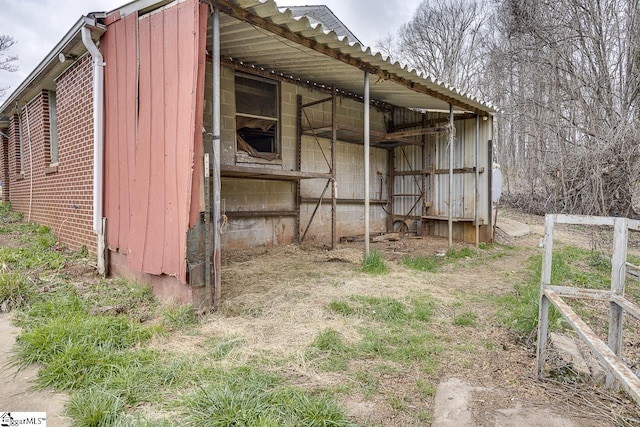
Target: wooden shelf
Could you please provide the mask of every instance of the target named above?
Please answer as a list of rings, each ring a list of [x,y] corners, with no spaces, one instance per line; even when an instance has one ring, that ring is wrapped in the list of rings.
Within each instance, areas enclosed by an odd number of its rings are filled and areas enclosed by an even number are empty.
[[[332,177],[330,173],[319,173],[295,171],[287,171],[262,167],[239,166],[233,165],[221,165],[221,177],[244,178],[272,180],[289,181],[299,181],[305,179],[331,179]]]

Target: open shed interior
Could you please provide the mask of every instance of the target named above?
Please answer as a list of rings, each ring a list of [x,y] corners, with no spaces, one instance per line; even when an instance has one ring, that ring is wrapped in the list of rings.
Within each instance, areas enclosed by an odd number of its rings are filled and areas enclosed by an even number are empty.
[[[274,3],[245,2],[257,15],[249,15],[223,0],[220,14],[221,100],[220,165],[221,187],[221,245],[233,249],[262,244],[283,244],[295,241],[311,241],[333,247],[342,239],[364,234],[364,117],[363,72],[350,52],[364,54],[358,44],[351,46],[320,30],[306,28],[305,19],[288,19],[276,9]],[[471,242],[491,240],[489,199],[491,154],[491,116],[473,106],[441,96],[429,87],[406,83],[404,79],[378,72],[374,70],[371,86],[369,196],[371,233],[406,231],[424,235],[448,236],[448,219],[451,214],[453,239]],[[209,56],[206,66],[203,141],[206,153],[212,145],[213,63]],[[213,52],[212,25],[209,21],[207,51]],[[326,45],[320,49],[308,40]],[[374,60],[390,65],[378,55]]]

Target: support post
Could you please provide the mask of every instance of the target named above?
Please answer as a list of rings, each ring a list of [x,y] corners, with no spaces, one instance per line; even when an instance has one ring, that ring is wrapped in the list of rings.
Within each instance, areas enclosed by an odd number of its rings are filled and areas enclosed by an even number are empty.
[[[103,217],[101,223],[100,229],[98,234],[97,243],[97,268],[98,272],[102,277],[106,277],[108,273],[107,250],[106,237],[106,233],[107,219]]]
[[[388,176],[387,189],[388,193],[387,226],[387,232],[393,232],[394,216],[394,201],[395,179],[395,148],[390,148],[388,151],[388,169],[389,173]]]
[[[537,362],[537,375],[539,379],[543,376],[544,354],[548,337],[548,324],[549,300],[544,292],[546,286],[550,284],[551,278],[553,246],[554,220],[554,215],[546,215],[545,220],[544,253],[543,253],[540,291],[539,312],[538,331],[536,356]]]
[[[475,177],[474,186],[475,190],[474,213],[475,237],[475,244],[477,248],[479,245],[479,199],[480,201],[479,193],[480,195],[479,186],[479,132],[480,116],[476,113],[475,120],[475,140],[474,153],[475,161],[474,165],[475,169]]]
[[[219,8],[214,5],[213,16],[213,93],[213,174],[212,178],[213,182],[213,216],[212,221],[213,229],[213,268],[214,272],[213,301],[213,305],[212,309],[215,310],[219,307],[221,296],[221,237],[220,233],[221,217],[221,196],[220,169],[220,150],[221,128],[220,105],[221,101],[220,86],[221,69],[220,64],[220,21]]]
[[[422,208],[421,215],[424,217],[428,215],[427,196],[427,163],[428,157],[427,153],[429,136],[427,135],[422,135],[422,166],[421,170],[422,198]],[[423,128],[427,126],[427,118],[426,113],[422,113],[422,124]],[[421,225],[421,232],[423,238],[426,234],[424,231],[424,223],[421,219],[420,223]]]
[[[337,229],[336,225],[337,215],[337,175],[336,171],[337,159],[337,98],[336,90],[337,91],[335,84],[331,88],[332,92],[331,105],[332,116],[331,123],[332,130],[331,143],[331,164],[332,186],[331,197],[332,201],[331,208],[331,250],[336,249],[337,241]]]
[[[369,192],[370,170],[369,172],[370,146],[370,95],[369,91],[370,87],[370,79],[369,74],[366,70],[364,73],[364,168],[365,180],[364,184],[365,188],[364,218],[365,222],[364,251],[365,260],[369,256],[370,250],[370,244],[369,240],[370,236],[369,221],[370,211]]]
[[[453,195],[453,190],[454,180],[453,169],[454,161],[453,157],[454,153],[454,121],[453,104],[450,104],[449,115],[449,178],[448,201],[448,245],[450,249],[453,244]]]
[[[611,274],[611,291],[617,295],[624,297],[626,273],[627,243],[628,227],[627,218],[615,218],[614,223],[613,252],[611,263],[612,267]],[[610,313],[608,337],[608,347],[613,351],[616,356],[621,357],[623,324],[623,308],[613,301],[610,304]],[[612,386],[615,376],[608,370],[606,380],[606,386]]]
[[[302,131],[303,133],[302,124],[302,95],[297,95],[297,121],[296,150],[296,170],[301,172],[301,161],[302,139]],[[302,197],[301,190],[301,180],[296,180],[296,196],[295,205],[297,213],[296,217],[295,238],[296,242],[300,242],[301,214]]]

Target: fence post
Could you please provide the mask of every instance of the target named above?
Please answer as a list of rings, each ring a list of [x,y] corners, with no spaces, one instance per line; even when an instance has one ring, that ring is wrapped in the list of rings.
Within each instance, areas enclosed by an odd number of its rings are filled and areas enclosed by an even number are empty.
[[[548,326],[549,320],[548,316],[549,310],[549,301],[544,292],[545,286],[550,284],[551,280],[553,247],[554,215],[546,214],[545,220],[544,253],[543,252],[540,291],[537,346],[536,352],[537,362],[537,375],[540,379],[543,374],[544,358],[543,353],[545,349],[548,337]]]
[[[627,243],[628,229],[628,220],[625,218],[616,218],[614,222],[613,254],[611,261],[611,292],[620,296],[624,296],[626,273]],[[621,356],[623,324],[623,308],[611,300],[610,304],[610,312],[608,338],[608,347],[619,357]],[[614,381],[614,377],[612,373],[608,371],[606,379],[606,386],[612,386]]]

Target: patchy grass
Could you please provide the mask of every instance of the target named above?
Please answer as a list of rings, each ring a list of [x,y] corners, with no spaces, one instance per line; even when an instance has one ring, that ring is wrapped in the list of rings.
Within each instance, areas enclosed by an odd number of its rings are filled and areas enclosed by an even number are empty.
[[[368,256],[364,258],[361,268],[361,271],[367,273],[375,275],[380,275],[388,273],[388,268],[381,254],[375,249],[371,249],[371,250]]]
[[[341,372],[351,378],[365,397],[384,393],[380,388],[380,379],[382,375],[398,369],[397,375],[403,375],[403,370],[415,365],[423,374],[431,374],[436,371],[440,355],[445,349],[445,339],[429,329],[435,306],[435,301],[429,294],[415,295],[406,302],[391,298],[354,295],[345,299],[331,302],[327,309],[345,317],[358,317],[367,321],[366,326],[358,328],[358,339],[354,342],[349,342],[337,331],[331,328],[325,329],[317,335],[306,354],[307,360],[322,370],[328,372]],[[393,407],[402,407],[403,401],[399,396],[389,395],[386,401]],[[424,379],[419,385],[424,389],[435,386],[428,384]],[[376,370],[376,366],[385,366],[382,371]],[[354,366],[361,366],[354,370]],[[363,365],[363,361],[369,362]]]
[[[456,326],[472,326],[476,325],[478,316],[474,312],[467,311],[454,316],[452,323]]]
[[[36,287],[31,279],[24,275],[16,272],[11,272],[6,269],[0,273],[0,311],[6,312],[21,308],[27,307],[37,296],[37,291]]]
[[[351,426],[343,410],[331,399],[325,395],[312,395],[298,388],[286,385],[280,377],[265,374],[249,368],[242,368],[218,373],[207,386],[200,387],[193,393],[181,399],[183,418],[188,426],[201,426],[205,425],[214,427],[241,426],[280,426],[284,425],[317,426]]]
[[[438,263],[436,257],[413,257],[409,256],[402,259],[402,264],[406,267],[410,269],[419,271],[424,272],[436,272],[438,269]]]
[[[610,259],[598,251],[593,251],[573,246],[568,246],[554,250],[552,263],[551,280],[552,285],[572,286],[593,289],[610,289],[610,276],[611,268]],[[530,273],[526,282],[515,284],[515,290],[513,294],[498,298],[498,302],[504,307],[500,320],[523,336],[531,336],[537,327],[539,311],[540,285],[542,264],[542,255],[537,255],[530,258],[527,269]],[[551,305],[549,313],[550,327],[557,330],[562,328],[562,318],[557,310]]]

